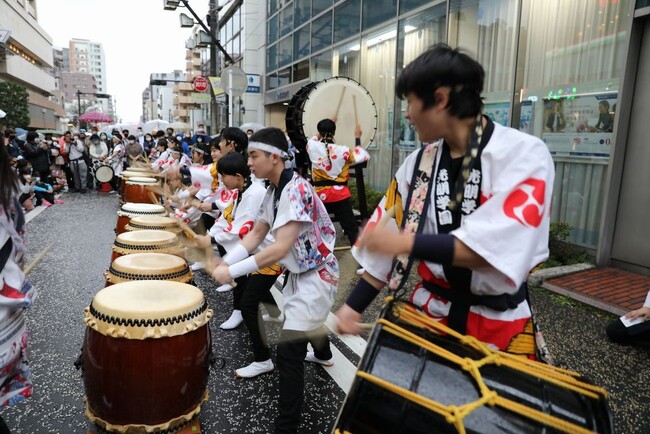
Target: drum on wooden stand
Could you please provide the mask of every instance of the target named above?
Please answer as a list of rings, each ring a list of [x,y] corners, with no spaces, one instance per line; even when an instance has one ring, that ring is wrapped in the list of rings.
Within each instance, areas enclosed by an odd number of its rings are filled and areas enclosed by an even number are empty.
[[[338,144],[346,145],[353,149],[355,145],[354,133],[357,123],[362,128],[361,146],[365,148],[374,140],[377,128],[377,108],[371,95],[359,82],[347,77],[333,77],[319,82],[307,84],[295,94],[288,105],[285,120],[286,129],[292,143],[300,152],[296,155],[298,165],[302,167],[310,165],[306,150],[307,139],[317,134],[317,123],[323,119],[336,117],[336,132],[335,137]]]
[[[456,433],[460,432],[488,434],[506,433],[613,433],[613,422],[604,390],[587,382],[574,372],[530,360],[521,356],[495,351],[472,337],[462,335],[436,322],[411,306],[389,303],[382,313],[372,334],[351,388],[339,415],[334,432],[355,434],[388,432],[429,433]]]
[[[117,236],[112,246],[113,253],[111,259],[111,263],[116,259],[121,256],[138,253],[169,253],[180,257],[184,257],[184,250],[181,246],[175,233],[159,230],[142,230],[140,231],[123,233]]]
[[[184,283],[191,283],[193,275],[186,261],[181,257],[165,253],[135,253],[116,258],[105,273],[107,287],[113,284],[139,280],[155,280],[174,281]]]
[[[157,179],[146,177],[130,177],[125,181],[124,198],[124,202],[139,203],[159,203],[157,195],[150,190],[149,187],[159,186],[160,184]]]
[[[178,235],[182,230],[176,219],[168,217],[154,216],[147,215],[145,216],[133,217],[125,227],[127,231],[156,230],[161,230],[171,232]]]
[[[148,215],[164,216],[168,213],[162,205],[139,203],[127,203],[122,205],[119,211],[117,211],[117,220],[115,232],[118,235],[126,231],[125,227],[129,222],[131,218]]]
[[[99,162],[94,162],[93,168],[94,176],[97,182],[102,183],[108,183],[113,179],[114,173],[113,169],[110,165]]]
[[[126,433],[172,432],[187,423],[199,413],[203,402],[208,399],[207,386],[211,353],[211,337],[208,324],[212,314],[201,291],[193,286],[175,282],[153,281],[136,281],[111,286],[98,292],[83,314],[86,327],[81,358],[85,394],[86,414],[90,421],[105,430]]]
[[[129,169],[122,171],[120,175],[119,176],[120,180],[119,185],[119,196],[122,201],[124,198],[124,192],[127,180],[132,177],[141,177],[143,176],[141,172],[130,171]]]

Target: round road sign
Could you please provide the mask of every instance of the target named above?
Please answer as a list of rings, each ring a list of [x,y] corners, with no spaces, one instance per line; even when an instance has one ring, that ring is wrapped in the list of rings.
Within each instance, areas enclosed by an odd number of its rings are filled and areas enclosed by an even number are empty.
[[[243,95],[248,86],[247,74],[240,68],[236,66],[229,66],[222,71],[221,78],[221,86],[227,94],[228,94],[232,97],[237,97]]]
[[[193,84],[193,89],[197,92],[203,92],[207,90],[209,85],[209,83],[206,77],[202,76],[197,76],[193,79],[192,86]]]

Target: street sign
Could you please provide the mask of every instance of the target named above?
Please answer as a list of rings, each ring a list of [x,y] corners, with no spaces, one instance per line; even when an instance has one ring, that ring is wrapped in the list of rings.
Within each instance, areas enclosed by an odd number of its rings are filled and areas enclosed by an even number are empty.
[[[246,73],[240,68],[236,66],[229,66],[222,71],[221,78],[221,86],[227,94],[228,93],[231,97],[240,97],[247,90],[248,82]]]
[[[248,74],[247,77],[247,82],[248,80],[246,92],[249,93],[260,93],[261,81],[260,75],[256,74]]]
[[[193,80],[192,82],[193,88],[196,92],[203,92],[207,90],[209,85],[209,83],[206,77],[202,76],[196,76]]]
[[[224,94],[224,90],[221,85],[221,79],[222,78],[218,77],[208,76],[209,79],[212,87],[212,91],[215,96],[223,95]]]

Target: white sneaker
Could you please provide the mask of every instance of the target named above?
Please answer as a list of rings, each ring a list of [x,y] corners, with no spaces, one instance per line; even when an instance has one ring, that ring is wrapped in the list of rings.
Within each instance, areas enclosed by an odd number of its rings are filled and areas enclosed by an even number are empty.
[[[269,359],[261,362],[254,362],[247,366],[242,368],[237,369],[235,372],[235,376],[239,378],[251,378],[263,374],[271,372],[275,369],[271,359]]]
[[[285,318],[283,313],[282,313],[277,317],[272,316],[269,314],[263,314],[262,317],[263,321],[267,322],[278,323],[283,323]]]
[[[195,262],[189,266],[192,271],[197,271],[202,269],[204,268],[204,264],[201,262]]]
[[[243,321],[243,317],[240,310],[234,310],[229,319],[220,325],[221,330],[222,329],[227,330],[233,329],[239,326]]]
[[[358,269],[357,268],[356,273],[358,275],[363,275],[365,272],[365,268],[362,267]]]
[[[225,284],[220,286],[215,290],[218,292],[226,292],[231,290],[234,288],[229,284]]]
[[[332,367],[334,363],[332,359],[327,360],[323,360],[316,357],[314,353],[310,351],[309,353],[308,351],[304,360],[308,362],[311,362],[320,364],[326,367]]]

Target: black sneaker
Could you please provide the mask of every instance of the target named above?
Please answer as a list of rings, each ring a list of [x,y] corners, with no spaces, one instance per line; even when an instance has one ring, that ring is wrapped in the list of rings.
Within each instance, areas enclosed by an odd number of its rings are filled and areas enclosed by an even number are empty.
[[[80,192],[82,194],[84,194],[88,191],[85,189],[81,189]]]

